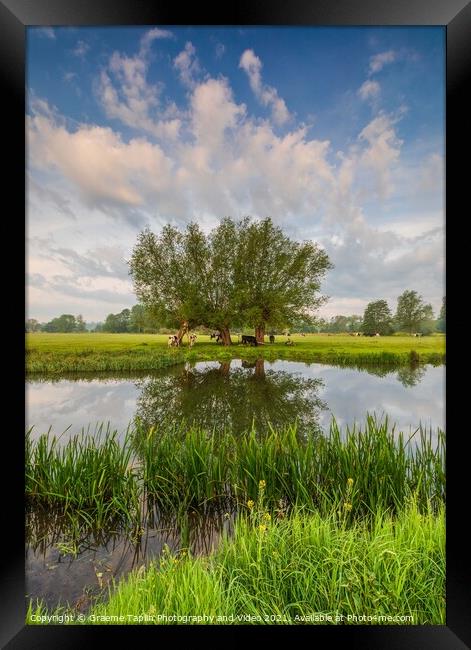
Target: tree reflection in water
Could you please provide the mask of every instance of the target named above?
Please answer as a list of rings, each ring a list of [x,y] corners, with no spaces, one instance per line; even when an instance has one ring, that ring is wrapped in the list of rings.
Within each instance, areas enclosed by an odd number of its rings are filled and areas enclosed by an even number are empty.
[[[422,366],[418,364],[414,364],[412,365],[404,366],[398,369],[397,374],[397,379],[406,387],[411,387],[415,386],[421,382],[427,370],[427,366]]]
[[[169,424],[184,423],[215,432],[229,431],[237,435],[254,427],[257,433],[263,433],[271,426],[276,429],[297,423],[298,433],[319,432],[318,416],[320,411],[327,408],[326,403],[317,395],[324,386],[323,380],[318,378],[307,378],[295,373],[267,368],[262,358],[253,361],[242,361],[241,367],[231,367],[231,360],[223,361],[202,369],[188,363],[184,366],[167,370],[159,376],[153,376],[138,383],[141,392],[137,402],[136,418],[145,429],[154,426],[158,428]]]

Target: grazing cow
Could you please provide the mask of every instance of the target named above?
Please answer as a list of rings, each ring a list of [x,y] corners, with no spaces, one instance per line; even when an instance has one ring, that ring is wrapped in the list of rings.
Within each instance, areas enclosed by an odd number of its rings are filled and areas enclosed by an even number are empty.
[[[416,337],[421,337],[422,335],[422,333],[414,333],[413,336]]]
[[[258,344],[255,336],[249,335],[242,335],[241,339],[242,344],[248,344],[253,346],[257,346]]]
[[[305,337],[306,335],[303,331],[301,334],[302,337]]]
[[[288,346],[294,345],[294,342],[290,339],[288,339],[285,343],[285,345],[290,345]]]
[[[269,338],[270,343],[274,343],[275,341],[275,337],[274,335],[270,335]]]
[[[214,333],[214,332],[210,334],[210,340],[215,339],[218,337],[218,333]]]
[[[380,335],[377,331],[374,336],[379,337]]]
[[[189,347],[192,348],[196,340],[197,336],[198,335],[192,334],[190,334],[189,337]]]
[[[178,336],[176,335],[170,335],[168,338],[168,347],[179,347],[179,343]]]

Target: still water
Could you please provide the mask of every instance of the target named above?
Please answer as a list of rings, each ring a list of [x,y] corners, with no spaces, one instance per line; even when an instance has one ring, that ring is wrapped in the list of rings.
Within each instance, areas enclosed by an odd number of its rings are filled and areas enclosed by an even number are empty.
[[[421,424],[434,432],[444,426],[444,366],[403,367],[398,369],[388,367],[348,368],[284,361],[269,362],[260,360],[254,361],[201,362],[174,367],[152,374],[49,380],[29,380],[26,385],[26,422],[34,438],[49,430],[64,442],[72,435],[88,429],[92,433],[99,423],[108,423],[123,436],[129,424],[137,419],[145,426],[186,421],[213,431],[231,430],[239,434],[253,425],[261,432],[271,423],[276,429],[297,421],[300,432],[327,432],[333,415],[341,427],[364,423],[366,413],[387,414],[399,431],[412,432]],[[160,521],[158,512],[147,520],[140,536],[135,539],[110,529],[96,537],[90,532],[85,534],[76,555],[67,550],[66,522],[34,510],[27,515],[26,582],[28,597],[42,598],[49,608],[68,602],[78,611],[86,611],[93,599],[113,580],[159,556],[165,544],[174,552],[183,546],[191,548],[192,554],[207,553],[216,545],[223,531],[230,533],[233,523],[233,514],[217,513],[202,518],[190,513],[186,521]]]
[[[327,365],[285,361],[266,362],[261,359],[255,362],[236,360],[224,362],[202,362],[173,367],[148,376],[129,376],[51,381],[29,380],[26,386],[26,422],[28,428],[33,426],[33,438],[50,429],[54,435],[63,434],[63,440],[83,429],[93,431],[98,423],[108,423],[122,434],[136,417],[147,426],[183,420],[200,425],[209,430],[231,429],[236,432],[246,430],[254,422],[258,430],[264,429],[270,421],[276,428],[297,421],[300,430],[328,430],[333,415],[341,427],[364,423],[366,413],[386,414],[397,424],[397,430],[414,431],[420,424],[433,430],[444,427],[444,366],[403,367],[393,370],[389,367],[370,367],[366,369],[342,368]]]

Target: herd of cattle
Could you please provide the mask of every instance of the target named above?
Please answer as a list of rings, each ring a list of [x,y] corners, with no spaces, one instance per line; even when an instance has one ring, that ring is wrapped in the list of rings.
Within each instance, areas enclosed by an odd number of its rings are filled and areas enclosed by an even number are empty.
[[[241,335],[240,342],[245,345],[258,346],[259,343],[254,335]],[[168,347],[179,347],[181,342],[176,335],[168,335]],[[210,340],[215,339],[216,343],[222,343],[222,335],[218,332],[210,333]],[[378,337],[381,335],[377,332],[372,334],[364,334],[360,332],[352,332],[349,336],[363,336]],[[197,336],[196,334],[189,334],[189,348],[193,347],[194,343],[196,342]],[[287,340],[285,341],[285,345],[293,345],[294,343],[290,337],[290,333],[287,333]],[[275,335],[269,335],[269,343],[275,343]],[[421,337],[423,333],[413,333],[412,336],[417,337]],[[301,333],[301,336],[305,337],[305,333]]]
[[[179,340],[177,335],[169,335],[168,338],[168,347],[179,347],[181,342],[181,340]],[[189,347],[193,347],[194,344],[198,336],[194,334],[190,334],[189,337]]]
[[[258,342],[255,336],[251,335],[241,335],[240,339],[242,344],[247,345],[258,346]],[[168,335],[168,347],[179,347],[181,343],[177,335]],[[210,334],[210,340],[215,339],[216,343],[222,343],[222,336],[219,332],[215,332]],[[193,347],[194,343],[196,342],[197,336],[196,334],[189,334],[189,348]],[[275,336],[270,334],[269,339],[270,343],[275,343]],[[287,346],[293,344],[289,337],[290,336],[288,333],[288,341],[286,341]]]

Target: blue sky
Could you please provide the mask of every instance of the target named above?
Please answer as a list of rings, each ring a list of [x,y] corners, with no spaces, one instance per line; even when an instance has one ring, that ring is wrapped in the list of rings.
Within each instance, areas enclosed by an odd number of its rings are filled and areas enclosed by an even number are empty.
[[[126,263],[139,232],[146,224],[157,231],[167,221],[182,226],[193,218],[208,230],[223,216],[271,217],[297,239],[315,239],[326,249],[335,265],[322,286],[330,298],[321,315],[362,313],[368,301],[385,297],[394,310],[397,297],[406,288],[416,289],[438,310],[444,290],[443,213],[445,59],[443,28],[237,28],[148,26],[121,28],[27,28],[27,180],[28,254],[28,315],[45,321],[61,313],[82,313],[86,320],[98,320],[135,303]]]

